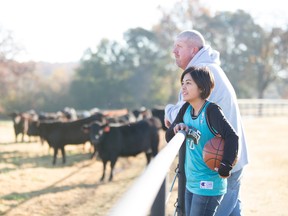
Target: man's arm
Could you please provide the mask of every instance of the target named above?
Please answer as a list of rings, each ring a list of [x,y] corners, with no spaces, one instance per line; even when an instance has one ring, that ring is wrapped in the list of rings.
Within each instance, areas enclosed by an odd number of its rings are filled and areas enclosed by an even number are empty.
[[[173,138],[175,134],[174,132],[174,128],[177,124],[181,122],[183,123],[183,117],[189,104],[188,101],[186,104],[184,101],[184,105],[181,107],[180,108],[178,113],[177,113],[175,118],[166,132],[165,137],[167,142],[168,142]]]
[[[180,101],[178,101],[177,104],[173,105],[175,104],[170,104],[166,105],[165,110],[165,124],[168,129],[171,124],[175,119],[180,109],[183,105],[186,102],[182,100]]]

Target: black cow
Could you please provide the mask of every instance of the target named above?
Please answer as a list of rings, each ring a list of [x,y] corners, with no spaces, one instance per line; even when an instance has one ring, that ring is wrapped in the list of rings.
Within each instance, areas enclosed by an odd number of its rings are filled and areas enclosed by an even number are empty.
[[[21,141],[24,142],[24,135],[25,135],[28,128],[28,120],[26,125],[26,121],[22,114],[23,113],[14,112],[8,115],[11,117],[12,117],[14,132],[15,136],[15,140],[16,144],[18,141],[17,136],[18,138],[18,135],[22,134],[22,136]],[[27,128],[26,126],[27,124]]]
[[[165,132],[167,129],[167,127],[165,125],[165,120],[164,122],[165,114],[165,109],[160,107],[155,107],[157,108],[153,108],[151,109],[152,115],[153,116],[159,118],[162,124],[162,128]]]
[[[103,181],[105,177],[106,165],[109,160],[110,162],[111,171],[110,174],[109,181],[113,180],[113,170],[117,160],[120,156],[122,157],[135,156],[143,152],[146,154],[147,164],[150,162],[152,156],[154,157],[158,153],[159,139],[159,134],[158,132],[161,127],[161,122],[156,118],[149,118],[151,119],[146,119],[133,123],[125,125],[117,126],[112,126],[105,124],[94,123],[90,125],[90,136],[91,142],[94,146],[94,155],[97,151],[103,163],[103,174],[100,180]]]
[[[36,116],[36,113],[32,110],[28,112],[14,112],[8,115],[11,117],[12,117],[13,124],[15,136],[15,140],[16,144],[18,141],[18,137],[21,133],[22,135],[21,141],[24,142],[24,136],[27,135],[28,130],[29,126],[29,121],[33,120]],[[30,138],[29,136],[29,140],[30,142]]]
[[[89,134],[85,133],[82,129],[83,125],[91,123],[95,121],[103,121],[103,114],[98,113],[89,117],[69,122],[39,122],[39,133],[40,137],[47,141],[50,147],[54,149],[53,165],[55,165],[58,151],[58,149],[61,149],[62,155],[62,159],[63,165],[66,161],[66,159],[64,146],[68,144],[82,144],[90,140],[89,138]]]
[[[51,120],[47,121],[41,120],[31,120],[33,121],[29,121],[29,124],[27,134],[30,137],[39,137],[40,139],[40,141],[42,145],[44,144],[44,140],[41,136],[40,134],[40,130],[39,128],[40,122],[47,122],[45,123],[52,122],[50,123],[54,122]]]

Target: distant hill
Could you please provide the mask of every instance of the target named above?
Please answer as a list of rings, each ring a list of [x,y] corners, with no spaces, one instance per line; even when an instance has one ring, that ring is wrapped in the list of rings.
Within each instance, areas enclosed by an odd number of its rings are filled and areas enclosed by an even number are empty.
[[[77,62],[59,63],[40,62],[39,62],[35,62],[35,71],[36,71],[42,75],[46,76],[50,76],[54,71],[59,71],[57,70],[66,71],[67,73],[67,75],[71,75],[72,76],[74,74],[75,70],[79,65],[79,63]]]

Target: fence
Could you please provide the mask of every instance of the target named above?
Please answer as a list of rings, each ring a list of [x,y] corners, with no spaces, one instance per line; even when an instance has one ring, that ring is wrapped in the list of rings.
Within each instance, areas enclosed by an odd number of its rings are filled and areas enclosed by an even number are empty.
[[[288,100],[280,99],[238,99],[238,102],[240,110],[242,116],[256,116],[260,117],[269,116],[288,116]]]
[[[158,154],[151,162],[147,167],[145,171],[135,182],[110,212],[109,216],[136,216],[144,216],[148,215],[150,209],[151,211],[150,216],[165,216],[165,180],[167,173],[179,150],[185,138],[186,134],[184,131],[179,131],[173,138]],[[154,201],[156,197],[156,203]]]

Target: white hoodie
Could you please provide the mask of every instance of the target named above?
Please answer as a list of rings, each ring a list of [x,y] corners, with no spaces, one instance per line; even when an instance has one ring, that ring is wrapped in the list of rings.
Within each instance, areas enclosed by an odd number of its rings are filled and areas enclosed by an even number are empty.
[[[205,45],[193,58],[189,63],[187,67],[188,68],[192,66],[201,67],[207,66],[213,74],[215,82],[215,86],[208,100],[213,102],[219,105],[222,109],[226,117],[237,133],[239,137],[238,161],[234,167],[232,171],[233,172],[239,171],[241,169],[248,163],[248,155],[247,151],[246,140],[244,132],[236,95],[234,89],[223,70],[221,69],[220,64],[220,55],[218,51],[214,50],[209,46]],[[180,92],[177,104],[168,104],[165,108],[165,117],[172,123],[176,117],[180,109],[184,103],[181,92]]]

